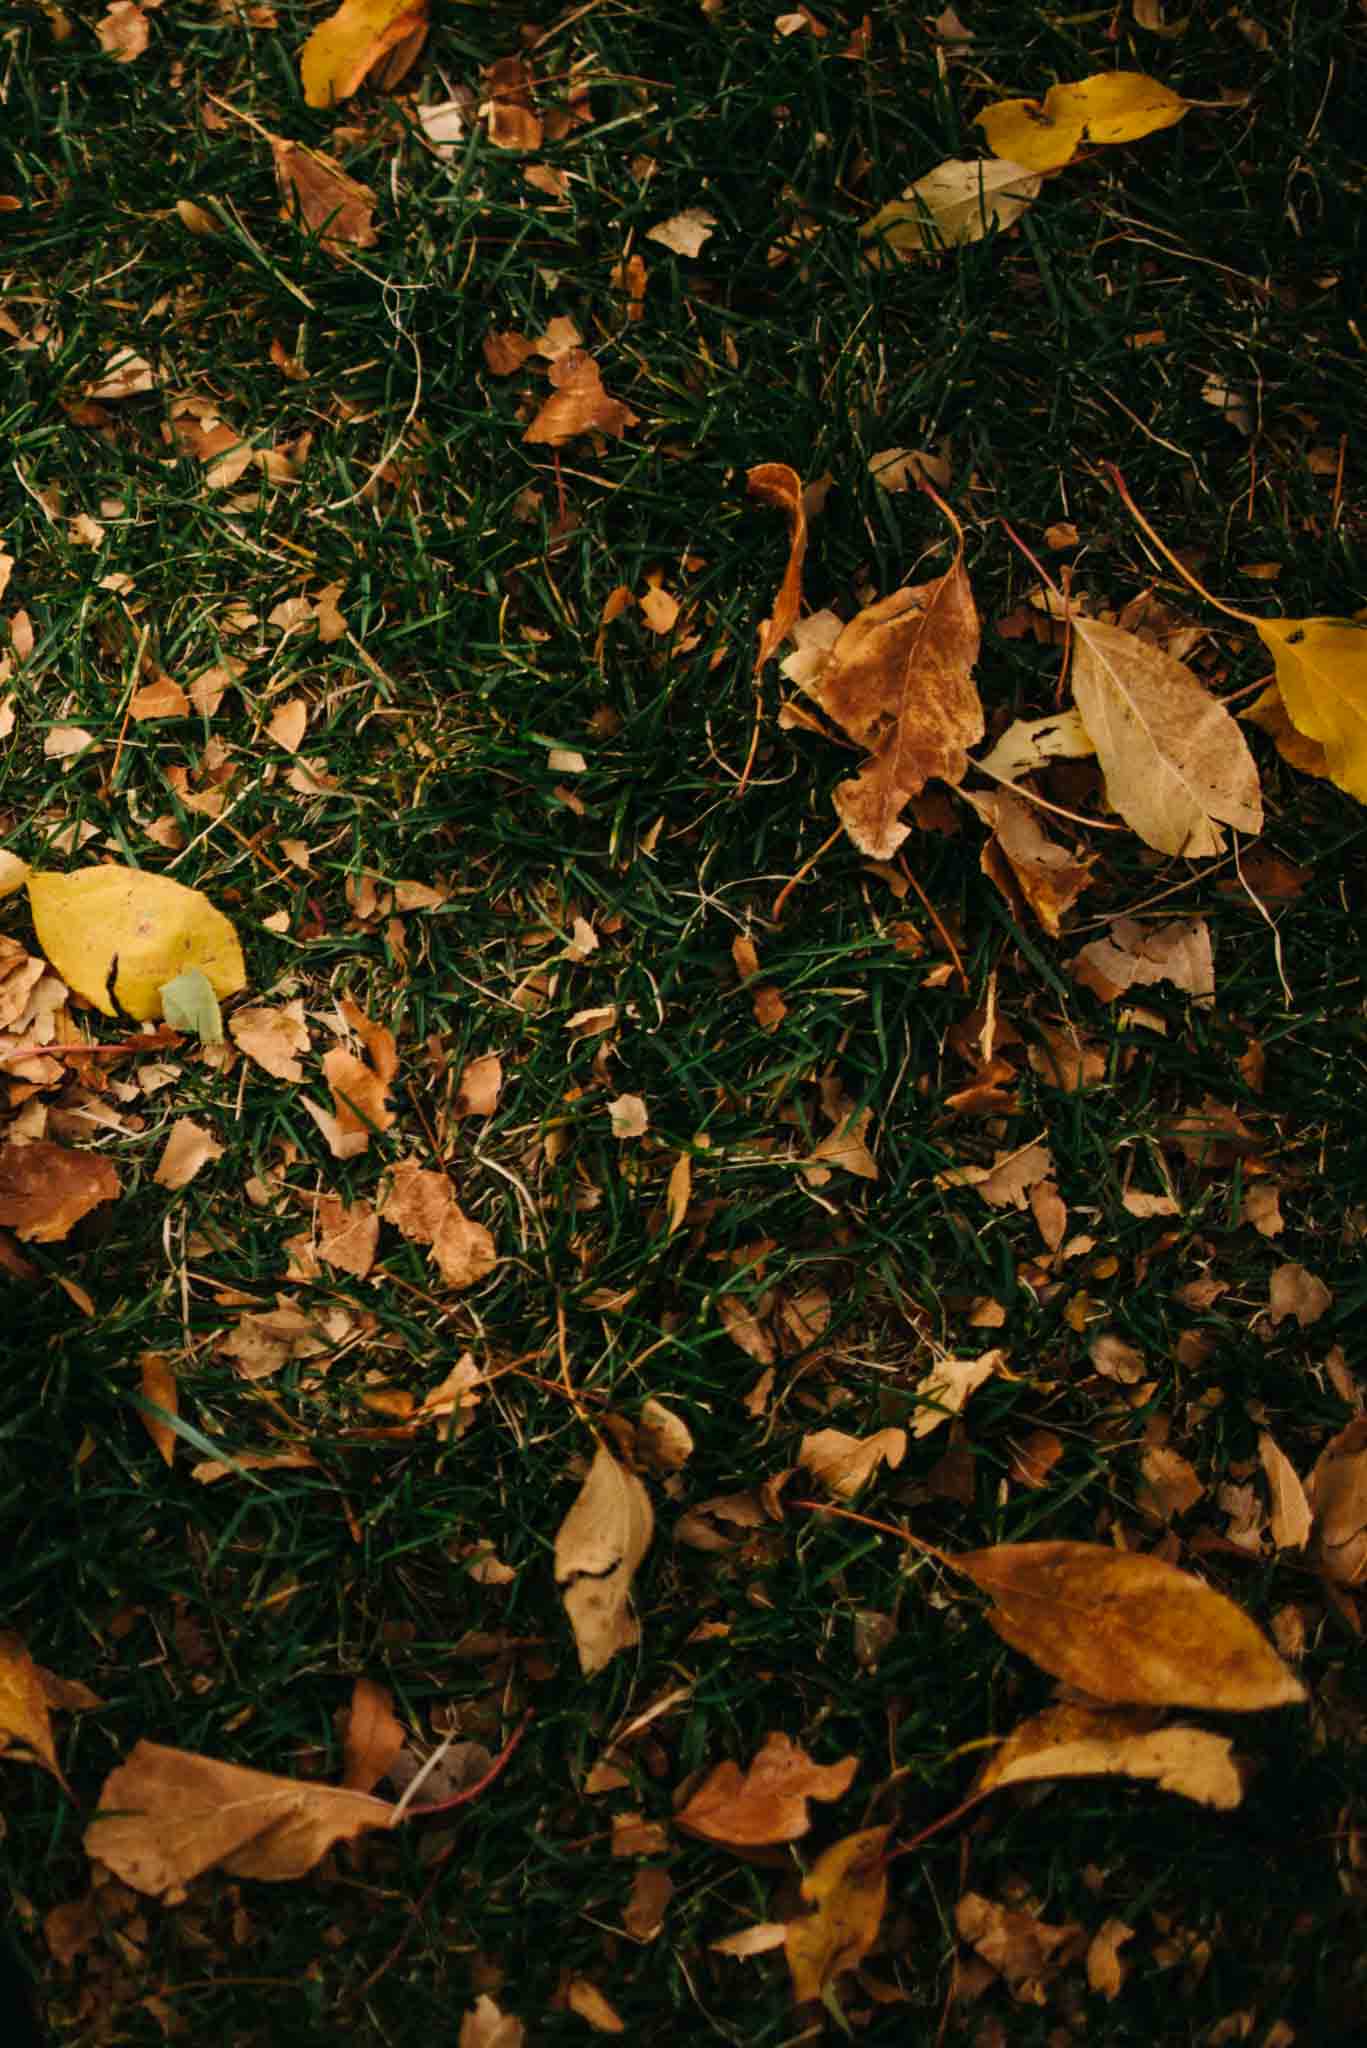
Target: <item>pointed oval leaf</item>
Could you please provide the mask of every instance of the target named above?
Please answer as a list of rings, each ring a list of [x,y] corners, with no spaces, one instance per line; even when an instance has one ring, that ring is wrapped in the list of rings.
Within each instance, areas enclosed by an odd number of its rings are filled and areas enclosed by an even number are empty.
[[[1096,144],[1117,144],[1136,140],[1181,121],[1189,104],[1169,88],[1143,73],[1124,71],[1098,73],[1076,83],[1054,85],[1046,95],[1043,111],[1061,124],[1080,120],[1088,140]]]
[[[108,1016],[116,1015],[115,1002],[138,1022],[161,1017],[161,987],[194,968],[201,970],[221,1000],[240,992],[247,982],[241,949],[232,924],[202,893],[165,876],[109,863],[65,874],[32,872],[27,885],[37,938],[50,964],[68,985]]]
[[[1076,114],[1060,118],[1034,99],[1020,98],[992,103],[978,116],[975,125],[982,128],[989,148],[996,157],[1015,162],[1041,174],[1060,168],[1071,161],[1081,143],[1086,125],[1082,116]]]
[[[619,1463],[605,1447],[600,1447],[580,1492],[556,1535],[555,1575],[574,1634],[584,1675],[596,1673],[619,1651],[637,1642],[640,1630],[630,1612],[631,1579],[650,1546],[655,1522],[649,1495],[641,1480]]]
[[[1257,622],[1258,634],[1275,658],[1278,685],[1285,708],[1298,733],[1323,745],[1330,779],[1361,802],[1367,803],[1367,623],[1332,617],[1274,619]]]
[[[987,1617],[1002,1638],[1048,1672],[1100,1700],[1137,1705],[1180,1705],[1227,1711],[1251,1711],[1303,1701],[1306,1691],[1254,1624],[1236,1605],[1200,1580],[1153,1557],[1091,1544],[1060,1541],[1001,1545],[957,1557],[954,1563],[997,1603]]]

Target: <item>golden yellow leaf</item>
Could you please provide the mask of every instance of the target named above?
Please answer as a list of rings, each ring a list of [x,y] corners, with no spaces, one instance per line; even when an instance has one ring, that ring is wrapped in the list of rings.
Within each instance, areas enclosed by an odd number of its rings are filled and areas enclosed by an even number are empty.
[[[1108,1709],[1068,1704],[1050,1707],[1012,1731],[979,1772],[972,1790],[977,1797],[1008,1785],[1067,1777],[1119,1775],[1155,1782],[1163,1789],[1222,1811],[1239,1805],[1243,1789],[1227,1738],[1187,1725],[1160,1726],[1156,1712],[1132,1708]]]
[[[859,1967],[877,1937],[887,1900],[887,1867],[883,1854],[890,1828],[882,1826],[855,1833],[831,1845],[816,1862],[802,1883],[802,1896],[815,1910],[788,1923],[784,1940],[797,2003],[825,1997],[840,1973]]]
[[[221,1000],[239,993],[247,980],[240,946],[232,924],[202,893],[165,876],[110,863],[63,874],[31,872],[27,885],[36,934],[49,963],[68,985],[108,1016],[116,1015],[115,1003],[139,1022],[162,1017],[161,986],[189,969],[200,968]]]
[[[103,1861],[133,1890],[177,1902],[192,1879],[216,1867],[238,1877],[283,1881],[306,1875],[334,1843],[393,1825],[394,1806],[352,1790],[277,1776],[142,1740],[108,1777],[100,1793],[99,1811],[84,1833],[86,1853]]]
[[[1225,1711],[1250,1711],[1303,1701],[1305,1690],[1250,1619],[1230,1601],[1198,1579],[1152,1556],[1086,1543],[1057,1541],[1001,1545],[956,1557],[954,1564],[997,1602],[987,1617],[1000,1636],[1046,1671],[1101,1701],[1148,1706],[1181,1705]]]
[[[1367,802],[1367,623],[1332,617],[1315,617],[1298,620],[1276,619],[1255,622],[1258,634],[1275,658],[1278,687],[1288,715],[1298,732],[1324,747],[1328,777],[1361,802]]]
[[[605,1447],[600,1447],[580,1492],[556,1535],[555,1576],[575,1635],[581,1666],[587,1676],[599,1671],[619,1650],[633,1646],[640,1632],[629,1610],[631,1580],[650,1545],[655,1524],[650,1499],[643,1482],[623,1467]]]
[[[354,94],[385,55],[411,42],[411,50],[405,50],[402,70],[388,69],[384,82],[393,86],[409,67],[420,49],[428,24],[426,0],[345,0],[336,13],[313,30],[301,52],[300,67],[306,102],[311,108],[326,108]]]
[[[1007,227],[1022,214],[1040,191],[1041,178],[1026,166],[1015,161],[950,159],[923,176],[863,225],[861,237],[880,240],[900,255],[935,254],[947,247],[981,240],[994,227]]]
[[[1041,103],[1031,98],[1000,101],[987,107],[977,119],[994,154],[1041,173],[1059,169],[1071,160],[1083,142],[1113,144],[1135,140],[1180,121],[1187,110],[1187,102],[1154,79],[1140,73],[1119,71],[1095,74],[1077,83],[1054,85]]]
[[[40,1763],[60,1784],[66,1784],[57,1760],[49,1719],[49,1700],[39,1672],[21,1638],[11,1631],[0,1632],[0,1754]]]
[[[768,1734],[764,1744],[744,1773],[730,1759],[714,1769],[675,1816],[676,1824],[689,1834],[730,1847],[751,1848],[799,1840],[811,1826],[808,1800],[835,1801],[845,1795],[858,1769],[858,1759],[851,1755],[832,1765],[820,1766],[782,1732]]]
[[[1079,114],[1050,113],[1047,105],[1029,97],[995,102],[983,110],[974,123],[982,129],[988,146],[995,156],[1024,166],[1032,172],[1045,173],[1069,164],[1083,140],[1085,121]]]

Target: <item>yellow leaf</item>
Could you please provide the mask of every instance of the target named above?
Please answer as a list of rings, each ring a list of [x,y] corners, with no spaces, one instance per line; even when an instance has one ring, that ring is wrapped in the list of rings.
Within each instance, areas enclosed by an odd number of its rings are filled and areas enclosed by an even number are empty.
[[[975,124],[983,129],[988,147],[996,157],[1018,163],[1033,172],[1046,173],[1070,163],[1082,141],[1085,123],[1079,115],[1061,119],[1051,114],[1039,101],[1028,98],[999,101],[985,108]]]
[[[201,893],[164,876],[111,864],[61,874],[34,872],[27,881],[36,934],[48,961],[69,986],[111,1018],[116,1012],[110,989],[119,1006],[138,1022],[162,1016],[161,987],[189,969],[200,968],[220,999],[239,993],[247,979],[235,928]]]
[[[1052,1675],[1100,1700],[1133,1705],[1183,1705],[1223,1711],[1252,1711],[1303,1701],[1306,1691],[1244,1612],[1201,1580],[1151,1556],[1080,1542],[1049,1541],[1001,1545],[955,1557],[954,1564],[997,1602],[987,1618],[1002,1638]]]
[[[982,240],[992,227],[1006,227],[1016,220],[1039,193],[1041,179],[1028,166],[1017,162],[950,159],[923,176],[863,225],[862,238],[879,238],[899,254],[934,254],[947,247]]]
[[[1077,83],[1054,85],[1042,102],[1028,98],[999,101],[985,108],[977,120],[994,155],[1040,173],[1056,170],[1070,162],[1083,142],[1113,144],[1135,140],[1181,120],[1188,104],[1165,86],[1141,73],[1119,71],[1096,74]]]
[[[882,1827],[861,1831],[831,1845],[813,1866],[802,1884],[802,1896],[815,1910],[788,1923],[784,1940],[797,2003],[825,1997],[840,1973],[859,1967],[878,1934],[887,1900],[886,1864],[883,1852],[890,1829]]]
[[[1292,723],[1302,735],[1323,744],[1329,778],[1361,802],[1367,802],[1367,624],[1335,617],[1316,617],[1299,620],[1274,619],[1255,622],[1258,634],[1274,657],[1281,696]]]
[[[426,0],[344,0],[338,12],[315,28],[303,47],[300,64],[307,105],[324,109],[353,94],[386,54],[413,38],[414,46],[402,68],[406,71],[415,56],[428,27]],[[393,84],[402,73],[389,72],[384,83]]]

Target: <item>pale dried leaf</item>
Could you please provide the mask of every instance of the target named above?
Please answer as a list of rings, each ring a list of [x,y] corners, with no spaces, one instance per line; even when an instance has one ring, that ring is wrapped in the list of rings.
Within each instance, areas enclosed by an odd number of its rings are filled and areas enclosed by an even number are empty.
[[[153,1175],[155,1184],[174,1190],[188,1185],[205,1165],[223,1156],[224,1147],[216,1141],[209,1130],[188,1117],[182,1117],[171,1127],[162,1155]]]
[[[889,1427],[861,1439],[835,1429],[827,1428],[804,1436],[799,1449],[798,1464],[810,1472],[815,1480],[839,1498],[853,1499],[884,1462],[893,1468],[900,1466],[906,1451],[906,1432],[900,1428]]]
[[[1156,1712],[1131,1708],[1109,1709],[1067,1704],[1051,1707],[1012,1731],[974,1779],[973,1793],[981,1795],[1009,1785],[1068,1777],[1118,1775],[1155,1782],[1160,1788],[1222,1811],[1238,1806],[1243,1791],[1229,1739],[1192,1726],[1160,1725]]]
[[[601,1445],[577,1498],[555,1536],[555,1575],[575,1637],[583,1674],[596,1674],[617,1652],[635,1645],[640,1632],[629,1610],[631,1581],[650,1544],[654,1527],[653,1510],[644,1484]]]
[[[1270,1528],[1276,1549],[1303,1548],[1308,1543],[1314,1519],[1306,1491],[1296,1471],[1268,1431],[1259,1434],[1259,1455],[1267,1481],[1271,1505]]]

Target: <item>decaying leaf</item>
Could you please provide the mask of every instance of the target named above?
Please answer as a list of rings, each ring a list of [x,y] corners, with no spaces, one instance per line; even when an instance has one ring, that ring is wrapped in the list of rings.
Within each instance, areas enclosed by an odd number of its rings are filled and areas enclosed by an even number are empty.
[[[143,1740],[107,1778],[99,1796],[99,1810],[85,1831],[84,1847],[135,1891],[177,1903],[193,1879],[212,1869],[259,1880],[284,1881],[304,1876],[335,1843],[392,1826],[395,1809],[385,1802],[354,1791],[273,1775]]]
[[[932,582],[898,590],[859,613],[840,633],[825,659],[800,685],[838,727],[870,752],[858,776],[837,786],[834,807],[856,847],[875,859],[891,859],[912,829],[900,820],[903,808],[933,777],[957,786],[968,767],[967,749],[983,736],[983,710],[972,675],[980,644],[979,618],[963,562],[961,538],[952,567]]]
[[[300,68],[306,103],[313,108],[326,108],[352,95],[386,57],[391,57],[381,81],[389,88],[397,84],[416,58],[427,30],[427,0],[344,0],[336,13],[313,29],[300,54]]]
[[[790,544],[788,561],[771,613],[760,628],[755,670],[757,675],[794,628],[801,600],[803,571],[808,531],[803,487],[798,473],[785,463],[768,463],[752,467],[747,474],[748,494],[783,511],[789,522]]]
[[[1079,861],[1047,835],[1031,805],[1006,789],[989,794],[964,792],[968,800],[994,833],[981,855],[981,867],[1010,903],[1015,889],[1050,937],[1060,937],[1062,919],[1091,884],[1092,858]]]
[[[851,1835],[833,1844],[817,1860],[802,1882],[801,1895],[813,1910],[788,1922],[784,1944],[797,2003],[826,1998],[841,1973],[857,1968],[876,1941],[887,1902],[887,1867],[884,1852],[891,1829],[877,1826]]]
[[[492,1272],[499,1261],[493,1239],[486,1227],[465,1215],[458,1204],[454,1188],[445,1174],[421,1168],[412,1159],[400,1163],[394,1170],[379,1207],[380,1218],[394,1224],[409,1240],[431,1246],[430,1254],[446,1286],[461,1289],[474,1285]]]
[[[0,1631],[0,1755],[16,1760],[37,1762],[61,1784],[66,1785],[57,1758],[49,1717],[50,1702],[39,1671],[21,1638],[11,1631]]]
[[[1326,1577],[1339,1585],[1354,1586],[1367,1579],[1367,1419],[1359,1415],[1326,1444],[1307,1480],[1306,1493],[1315,1518],[1315,1557]]]
[[[153,1180],[158,1185],[175,1191],[189,1184],[206,1164],[222,1157],[224,1148],[207,1128],[189,1117],[181,1117],[171,1126],[161,1157],[153,1174]]]
[[[1068,164],[1086,140],[1098,145],[1134,141],[1182,120],[1189,104],[1159,82],[1141,73],[1111,70],[1074,83],[1053,85],[1042,104],[1034,99],[1006,100],[987,107],[977,119],[994,154],[1044,174]]]
[[[339,1152],[335,1143],[332,1147],[335,1156],[348,1157],[367,1149],[372,1132],[384,1132],[395,1122],[388,1100],[389,1087],[398,1067],[397,1047],[392,1032],[372,1022],[349,997],[341,1005],[346,1021],[357,1034],[369,1058],[363,1059],[341,1046],[333,1047],[323,1058],[323,1070],[333,1097],[333,1115],[346,1149]]]
[[[1103,1709],[1066,1703],[1050,1708],[1013,1730],[974,1779],[973,1793],[980,1796],[1008,1785],[1070,1777],[1119,1775],[1154,1782],[1164,1790],[1220,1810],[1230,1810],[1241,1802],[1242,1786],[1229,1739],[1202,1729],[1179,1725],[1162,1726],[1157,1712],[1133,1708]]]
[[[95,1152],[71,1150],[46,1140],[21,1141],[12,1138],[0,1145],[0,1227],[8,1228],[23,1242],[50,1243],[62,1240],[82,1217],[119,1194],[121,1184],[112,1163]]]
[[[1084,946],[1069,964],[1074,977],[1104,1002],[1109,1002],[1132,987],[1167,981],[1204,1003],[1211,1001],[1215,987],[1212,942],[1209,926],[1203,917],[1146,926],[1128,917],[1115,918],[1107,935]]]
[[[393,1699],[388,1689],[363,1676],[357,1679],[345,1718],[343,1787],[354,1792],[370,1793],[381,1779],[386,1777],[407,1741],[406,1731],[393,1712]]]
[[[1274,1324],[1292,1316],[1303,1330],[1319,1321],[1333,1303],[1333,1294],[1320,1278],[1298,1263],[1287,1262],[1274,1269],[1269,1281],[1269,1316]]]
[[[1260,1461],[1267,1480],[1271,1504],[1270,1528],[1276,1549],[1303,1548],[1309,1540],[1313,1522],[1313,1514],[1303,1485],[1294,1467],[1268,1431],[1261,1431],[1258,1443]]]
[[[1086,1945],[1086,1933],[1080,1923],[1050,1925],[1033,1912],[1005,1907],[972,1890],[961,1897],[954,1913],[958,1933],[1017,1996],[1028,1997],[1032,2003],[1043,2002],[1042,1984],[1069,1960],[1081,1955]]]
[[[994,228],[1007,228],[1026,210],[1041,189],[1041,178],[1023,164],[998,160],[949,159],[913,183],[898,199],[883,207],[861,229],[862,238],[884,243],[900,255],[935,255],[946,247],[980,241]]]
[[[1302,1701],[1306,1692],[1253,1623],[1233,1603],[1200,1580],[1152,1556],[1083,1543],[1060,1541],[1002,1545],[957,1556],[954,1563],[997,1603],[987,1617],[1002,1638],[1048,1672],[1100,1700],[1132,1705],[1201,1707],[1221,1711],[1253,1711]]]
[[[862,1439],[830,1427],[804,1436],[798,1454],[798,1463],[833,1494],[842,1499],[853,1499],[883,1463],[895,1468],[901,1464],[906,1451],[906,1432],[896,1427],[888,1427]]]
[[[808,1800],[834,1801],[844,1797],[858,1769],[858,1759],[851,1755],[832,1765],[820,1766],[782,1732],[771,1733],[745,1773],[730,1759],[716,1767],[675,1815],[675,1824],[687,1833],[734,1848],[751,1848],[799,1840],[811,1827]]]
[[[601,1669],[617,1652],[636,1643],[640,1631],[629,1610],[631,1581],[650,1545],[654,1527],[653,1511],[645,1485],[601,1445],[577,1498],[556,1535],[554,1572],[575,1637],[582,1671],[589,1676]]]
[[[281,210],[283,219],[297,222],[320,239],[323,249],[370,248],[379,240],[373,225],[375,194],[369,187],[350,177],[330,154],[313,150],[286,138],[271,136],[271,145],[277,180],[285,202]]]
[[[1036,772],[1054,758],[1083,758],[1096,753],[1076,706],[1045,717],[1027,721],[1015,720],[986,755],[972,765],[1005,784],[1016,782],[1024,775]]]
[[[236,994],[246,985],[245,965],[233,925],[200,893],[166,876],[110,863],[65,874],[30,872],[27,884],[35,929],[46,957],[65,982],[110,1018],[116,1015],[115,1003],[139,1022],[161,1017],[161,986],[194,967],[203,971],[220,1000]]]
[[[676,254],[690,258],[697,256],[717,225],[716,215],[694,206],[672,216],[645,230],[645,238],[660,244]]]
[[[1262,829],[1262,807],[1257,768],[1236,720],[1201,685],[1191,670],[1156,645],[1120,628],[1073,612],[1074,649],[1070,675],[1072,693],[1105,775],[1107,800],[1146,843],[1165,853],[1200,859],[1219,853],[1226,843],[1217,820],[1253,835]]]
[[[1336,785],[1367,804],[1367,622],[1330,617],[1314,617],[1299,620],[1275,619],[1254,622],[1259,635],[1274,657],[1278,686],[1285,709],[1298,732],[1323,747],[1327,772]]]
[[[301,997],[277,1007],[262,1005],[244,1007],[233,1014],[227,1027],[233,1040],[253,1062],[274,1078],[298,1083],[305,1077],[298,1056],[310,1052],[311,1042]]]

